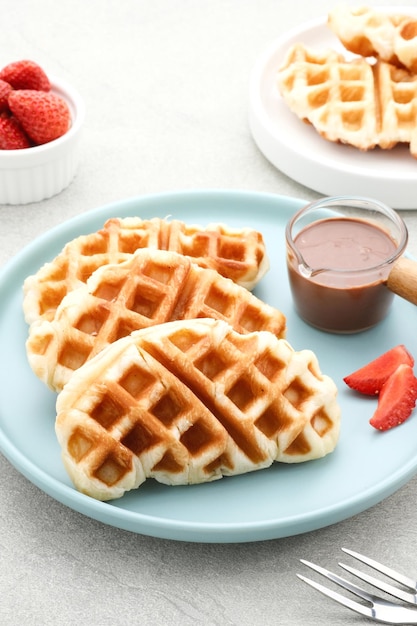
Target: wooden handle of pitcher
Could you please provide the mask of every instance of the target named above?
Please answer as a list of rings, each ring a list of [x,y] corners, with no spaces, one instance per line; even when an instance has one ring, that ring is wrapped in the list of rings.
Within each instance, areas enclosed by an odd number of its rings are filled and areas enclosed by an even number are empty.
[[[393,266],[387,280],[387,286],[391,291],[410,302],[417,305],[417,262],[408,258],[401,257]]]

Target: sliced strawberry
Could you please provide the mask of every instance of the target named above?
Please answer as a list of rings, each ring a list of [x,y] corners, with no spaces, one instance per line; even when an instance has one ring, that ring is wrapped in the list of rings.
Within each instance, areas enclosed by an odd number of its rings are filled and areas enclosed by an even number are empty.
[[[370,421],[370,424],[377,429],[384,431],[401,424],[410,416],[416,404],[417,398],[417,379],[414,375],[412,367],[407,364],[401,364],[391,375],[384,384],[379,395],[377,408],[373,416]]]
[[[359,369],[344,378],[344,382],[351,388],[364,394],[369,395],[376,395],[381,391],[382,387],[389,377],[397,368],[401,364],[406,364],[413,368],[414,362],[414,358],[402,344],[391,349]]]
[[[12,150],[28,148],[32,145],[29,139],[21,127],[17,120],[12,117],[0,116],[0,150]]]
[[[51,92],[47,92],[32,90],[15,90],[10,93],[8,100],[10,109],[28,135],[37,145],[46,143],[58,138],[67,132],[70,126],[71,118],[69,107],[63,98]]]
[[[0,112],[7,111],[8,111],[9,107],[8,102],[8,97],[13,88],[12,87],[9,83],[0,79]]]
[[[31,89],[45,91],[49,91],[51,88],[50,82],[44,70],[36,63],[30,60],[20,60],[6,65],[0,72],[0,79],[1,79],[7,82],[15,89]]]

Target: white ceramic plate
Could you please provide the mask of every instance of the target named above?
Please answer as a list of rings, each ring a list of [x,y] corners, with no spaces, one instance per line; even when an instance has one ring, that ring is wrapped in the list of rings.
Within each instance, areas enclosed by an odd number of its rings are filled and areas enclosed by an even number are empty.
[[[254,140],[265,157],[276,167],[292,179],[324,195],[360,195],[376,198],[397,209],[417,209],[417,160],[411,157],[407,146],[399,145],[390,151],[377,149],[367,152],[362,152],[350,146],[332,143],[320,137],[313,127],[302,122],[288,107],[279,94],[276,83],[276,73],[292,43],[302,42],[313,49],[333,48],[345,53],[346,57],[350,56],[326,24],[327,18],[323,17],[306,23],[284,35],[274,42],[262,53],[253,70],[250,83],[249,112],[250,127]],[[417,13],[414,7],[385,8],[384,10],[413,15]]]
[[[367,423],[375,406],[375,400],[349,392],[342,381],[343,376],[394,345],[404,343],[417,357],[416,308],[404,301],[397,300],[388,318],[377,328],[358,335],[337,336],[314,330],[301,321],[294,313],[285,270],[284,230],[287,220],[304,201],[270,194],[228,191],[192,191],[141,197],[113,204],[72,219],[37,239],[14,258],[0,273],[0,358],[2,385],[0,397],[0,450],[19,471],[42,490],[69,507],[104,523],[142,534],[179,540],[203,542],[240,542],[272,539],[301,533],[332,524],[362,511],[394,492],[417,472],[417,414],[401,426],[387,433],[378,433]],[[316,352],[323,371],[333,377],[339,388],[343,419],[341,438],[335,452],[321,460],[297,465],[275,465],[268,469],[197,486],[166,487],[150,479],[137,490],[112,503],[102,503],[77,492],[72,486],[61,464],[59,447],[54,434],[55,402],[56,396],[37,379],[28,366],[24,346],[28,331],[22,315],[22,285],[24,278],[56,255],[67,241],[79,235],[97,230],[108,217],[134,215],[144,218],[168,215],[192,223],[225,222],[235,227],[251,226],[263,232],[272,267],[256,290],[258,296],[284,311],[288,320],[288,339],[296,349],[311,348]]]

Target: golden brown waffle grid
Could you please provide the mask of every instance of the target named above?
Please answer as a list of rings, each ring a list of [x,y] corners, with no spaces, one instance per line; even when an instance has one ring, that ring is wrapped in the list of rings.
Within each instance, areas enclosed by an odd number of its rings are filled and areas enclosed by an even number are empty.
[[[295,44],[288,52],[286,59],[278,74],[278,85],[282,96],[292,111],[303,120],[311,123],[321,136],[330,141],[346,143],[362,150],[369,150],[377,146],[383,149],[389,149],[401,142],[410,144],[410,153],[417,158],[417,133],[415,121],[417,114],[417,76],[381,61],[371,64],[361,57],[346,62],[343,57],[334,51],[316,51],[308,48],[302,44]]]
[[[57,257],[45,265],[35,274],[27,278],[24,285],[24,311],[26,320],[29,324],[40,319],[53,319],[57,307],[68,292],[85,282],[97,268],[109,263],[120,263],[128,259],[139,248],[168,249],[189,256],[199,265],[216,269],[221,274],[248,288],[252,288],[268,269],[268,261],[262,235],[253,229],[229,229],[222,224],[210,225],[205,228],[185,224],[177,220],[172,221],[155,218],[148,220],[137,218],[111,218],[98,232],[81,236],[68,243]]]
[[[55,391],[60,391],[76,369],[110,343],[139,329],[174,320],[206,317],[225,320],[237,331],[245,333],[257,330],[267,330],[279,337],[285,337],[286,323],[284,315],[229,279],[223,277],[214,270],[202,268],[191,262],[190,258],[168,251],[141,249],[127,261],[116,265],[106,265],[100,268],[88,279],[87,283],[71,291],[61,302],[52,321],[45,320],[31,325],[26,346],[29,361],[35,373]]]
[[[417,73],[417,20],[414,16],[387,12],[370,6],[358,6],[350,7],[346,5],[340,5],[329,11],[328,24],[347,50],[364,57],[373,57],[391,64],[408,70]]]
[[[320,373],[316,358],[311,351],[294,352],[286,341],[277,339],[267,332],[239,335],[223,321],[206,319],[174,322],[139,331],[111,345],[77,371],[58,398],[56,428],[66,467],[77,488],[99,499],[119,497],[127,490],[138,487],[148,476],[170,485],[202,482],[269,466],[274,461],[297,462],[319,457],[333,450],[338,437],[339,417],[334,383]]]

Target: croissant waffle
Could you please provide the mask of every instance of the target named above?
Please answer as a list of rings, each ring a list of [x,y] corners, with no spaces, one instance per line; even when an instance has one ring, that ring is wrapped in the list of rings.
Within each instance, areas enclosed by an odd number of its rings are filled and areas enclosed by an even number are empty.
[[[387,150],[400,142],[409,143],[411,154],[417,158],[417,127],[415,122],[417,113],[417,76],[389,64],[379,61],[372,65],[362,58],[346,61],[343,56],[332,50],[316,52],[307,48],[302,44],[295,44],[288,52],[286,59],[278,74],[278,85],[282,96],[292,111],[303,120],[312,124],[319,134],[329,141],[346,143],[362,150],[368,150],[377,146]]]
[[[174,220],[170,221],[158,218],[143,221],[139,218],[113,218],[108,220],[98,232],[80,236],[68,243],[57,257],[45,265],[35,274],[27,278],[24,284],[24,300],[23,307],[26,321],[30,324],[39,319],[52,320],[61,301],[67,293],[84,283],[97,268],[109,263],[118,263],[128,260],[133,252],[141,248],[147,248],[169,250],[188,256],[196,263],[204,267],[210,267],[248,289],[252,289],[268,269],[269,265],[262,236],[259,232],[249,228],[241,229],[232,229],[222,224],[212,224],[204,228]]]
[[[396,14],[390,14],[374,8],[365,6],[353,7],[343,5],[335,8],[328,13],[328,25],[348,50],[363,57],[374,57],[394,65],[407,69],[413,73],[417,73],[417,20],[411,16]]]
[[[191,259],[173,252],[148,249],[142,249],[135,253],[129,260],[119,264],[109,264],[97,269],[84,284],[68,293],[60,304],[52,321],[45,320],[31,325],[26,346],[29,363],[38,377],[56,392],[61,390],[75,370],[109,344],[135,330],[174,320],[207,317],[225,320],[239,332],[243,333],[258,330],[269,330],[279,337],[285,336],[286,321],[283,314],[260,300],[243,287],[224,277],[214,270],[197,266]]]
[[[199,483],[268,467],[275,461],[290,463],[310,460],[329,454],[337,444],[340,417],[335,385],[331,379],[321,373],[315,354],[307,350],[297,352],[284,340],[278,339],[268,331],[238,334],[223,320],[202,319],[170,322],[134,332],[110,345],[76,371],[58,397],[56,431],[66,469],[77,489],[97,499],[106,500],[122,496],[126,491],[137,488],[148,478],[172,485]]]

